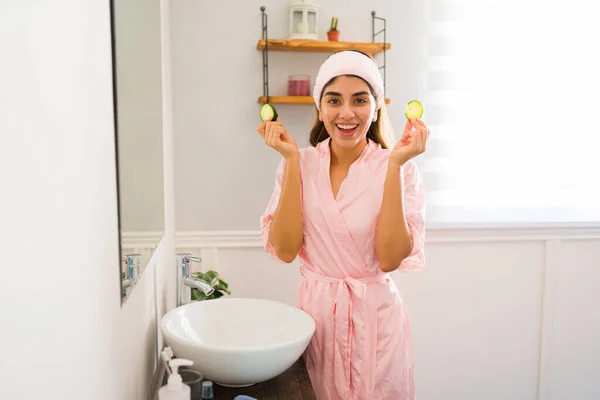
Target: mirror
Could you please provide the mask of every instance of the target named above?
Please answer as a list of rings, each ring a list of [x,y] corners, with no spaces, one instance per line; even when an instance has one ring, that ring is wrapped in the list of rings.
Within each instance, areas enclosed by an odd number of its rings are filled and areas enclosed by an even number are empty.
[[[135,287],[164,233],[163,127],[162,108],[161,25],[160,0],[110,0],[111,16],[114,102],[120,245],[121,298],[123,303]]]

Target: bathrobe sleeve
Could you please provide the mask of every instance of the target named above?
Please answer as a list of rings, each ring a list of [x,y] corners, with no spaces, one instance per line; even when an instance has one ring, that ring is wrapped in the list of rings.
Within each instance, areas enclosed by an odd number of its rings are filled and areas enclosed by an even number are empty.
[[[403,260],[398,269],[402,271],[414,271],[423,269],[425,266],[424,245],[425,235],[425,226],[424,226],[426,206],[426,200],[424,190],[419,178],[419,171],[417,165],[411,161],[404,166],[404,203],[407,222],[412,240],[412,250],[408,257]]]
[[[265,251],[269,254],[271,258],[283,263],[281,259],[278,258],[274,249],[269,240],[269,233],[274,214],[278,205],[281,193],[286,161],[283,157],[276,170],[275,183],[271,197],[263,214],[260,219],[261,225],[261,236]]]

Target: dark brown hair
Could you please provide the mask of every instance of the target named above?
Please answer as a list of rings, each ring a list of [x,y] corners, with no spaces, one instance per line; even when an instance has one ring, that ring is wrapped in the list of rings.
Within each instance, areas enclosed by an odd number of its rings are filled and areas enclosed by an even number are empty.
[[[385,138],[386,136],[386,124],[387,118],[384,101],[381,107],[377,111],[377,120],[371,124],[367,133],[367,138],[381,145],[382,148],[386,149],[390,148]],[[310,132],[309,138],[309,142],[314,148],[319,143],[326,139],[330,136],[323,122],[319,120],[319,110],[317,109],[316,121]],[[325,88],[333,82],[338,77],[333,77],[324,87],[321,93],[320,102],[325,92]],[[352,50],[364,55],[375,62],[373,57],[361,51],[356,50]],[[375,94],[373,88],[366,82],[374,98]]]

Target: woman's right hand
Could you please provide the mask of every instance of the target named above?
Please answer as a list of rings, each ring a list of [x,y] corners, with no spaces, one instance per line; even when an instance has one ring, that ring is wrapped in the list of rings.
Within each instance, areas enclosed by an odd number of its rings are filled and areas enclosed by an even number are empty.
[[[278,118],[275,122],[265,121],[256,128],[258,133],[263,137],[266,144],[280,153],[283,157],[287,159],[298,154],[298,148],[294,139],[291,135],[285,128]]]

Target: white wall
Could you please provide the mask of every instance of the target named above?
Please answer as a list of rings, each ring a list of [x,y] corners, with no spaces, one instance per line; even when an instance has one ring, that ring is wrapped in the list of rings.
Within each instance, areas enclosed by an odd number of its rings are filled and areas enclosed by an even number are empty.
[[[0,212],[1,230],[0,303],[2,318],[0,337],[3,347],[0,363],[0,397],[8,399],[56,399],[117,400],[146,399],[154,372],[158,345],[157,320],[172,304],[172,286],[174,206],[171,134],[169,128],[165,137],[166,235],[136,289],[122,309],[120,305],[120,289],[111,70],[109,2],[74,1],[42,3],[13,2],[2,6],[0,17],[1,50],[4,61],[0,67],[0,130],[2,137],[0,164],[2,191]]]
[[[260,122],[258,97],[262,95],[262,52],[255,49],[261,36],[261,5],[265,5],[269,20],[269,38],[287,38],[287,0],[246,1],[240,2],[177,0],[172,5],[172,51],[176,186],[177,230],[255,229],[273,188],[274,174],[280,155],[265,145],[254,129]],[[392,102],[388,107],[394,126],[402,126],[403,106],[410,98],[417,97],[418,84],[409,77],[416,64],[415,56],[409,49],[419,44],[405,38],[415,36],[418,31],[418,16],[408,14],[417,0],[401,3],[389,1],[330,0],[320,2],[319,28],[322,39],[326,40],[326,32],[331,16],[339,16],[340,40],[371,41],[371,9],[388,19],[388,38],[392,43],[392,50],[387,54],[389,96]],[[286,93],[288,74],[302,73],[310,75],[312,84],[320,64],[329,55],[322,53],[269,52],[270,95]],[[308,132],[314,120],[314,105],[278,105],[277,109],[283,121],[301,146],[308,145]]]
[[[428,270],[414,274],[395,274],[395,278],[407,303],[413,323],[419,400],[457,399],[590,400],[600,398],[600,349],[595,338],[600,337],[600,310],[592,295],[600,290],[600,234],[597,229],[528,229],[520,230],[429,230],[427,244]],[[260,5],[267,6],[270,39],[287,37],[287,1],[236,2],[237,17],[231,13],[231,2],[175,1],[171,14],[174,111],[177,251],[188,251],[205,259],[201,269],[217,269],[231,286],[234,296],[264,297],[296,304],[296,287],[300,278],[297,262],[284,266],[268,259],[257,237],[258,222],[273,188],[274,172],[279,156],[263,144],[254,129],[259,122],[257,97],[262,94],[262,55],[255,47],[261,35]],[[388,19],[388,38],[393,48],[387,53],[389,109],[394,126],[401,126],[403,106],[409,98],[418,98],[422,83],[415,79],[425,53],[422,23],[425,19],[418,0],[396,2],[377,0],[368,1],[320,1],[320,28],[323,39],[331,15],[340,16],[341,40],[371,41],[371,10]],[[284,93],[288,73],[307,73],[313,78],[325,54],[270,52],[271,95]],[[300,145],[307,145],[308,131],[314,117],[312,106],[277,106],[282,118]]]

